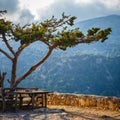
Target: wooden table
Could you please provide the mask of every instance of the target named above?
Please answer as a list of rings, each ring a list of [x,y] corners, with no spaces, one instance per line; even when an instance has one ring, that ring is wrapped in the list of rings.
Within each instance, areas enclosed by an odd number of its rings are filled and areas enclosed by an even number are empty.
[[[19,98],[20,101],[20,105],[19,103],[21,109],[23,103],[23,99],[28,95],[31,100],[30,101],[27,105],[29,108],[30,104],[32,104],[32,108],[36,108],[35,107],[37,101],[36,100],[40,98],[42,99],[42,107],[47,107],[47,94],[51,92],[45,91],[35,90],[37,91],[14,91],[14,93],[16,96],[16,108],[17,106],[17,102]]]

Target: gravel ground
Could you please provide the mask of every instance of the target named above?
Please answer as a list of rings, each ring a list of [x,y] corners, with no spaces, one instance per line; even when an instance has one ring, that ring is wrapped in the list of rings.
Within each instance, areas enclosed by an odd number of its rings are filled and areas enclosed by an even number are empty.
[[[1,111],[0,116],[0,120],[120,120],[120,111],[116,111],[102,110],[93,109],[89,108],[85,108],[65,106],[48,106],[48,108],[43,108],[32,110],[18,110],[15,112],[8,112],[10,111],[3,113]]]

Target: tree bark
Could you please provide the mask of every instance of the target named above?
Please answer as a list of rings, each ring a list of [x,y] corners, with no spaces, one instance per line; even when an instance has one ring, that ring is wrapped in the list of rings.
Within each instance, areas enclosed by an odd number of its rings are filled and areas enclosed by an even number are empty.
[[[18,56],[16,57],[15,55],[15,57],[12,61],[12,66],[11,77],[10,84],[10,88],[12,88],[12,87],[15,82],[16,78],[16,74],[17,62]]]

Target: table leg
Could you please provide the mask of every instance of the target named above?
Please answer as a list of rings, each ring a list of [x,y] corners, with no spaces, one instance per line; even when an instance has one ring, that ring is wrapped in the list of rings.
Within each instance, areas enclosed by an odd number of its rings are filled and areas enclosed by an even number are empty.
[[[20,101],[19,107],[22,108],[23,100],[23,98],[21,94],[20,95],[19,97]]]
[[[47,105],[47,93],[42,93],[42,107],[45,107],[46,109]]]
[[[35,94],[32,94],[32,99],[31,97],[32,101],[32,107],[34,110],[34,106],[35,98],[34,100]]]
[[[45,109],[47,106],[47,94],[45,92]]]
[[[16,94],[15,97],[15,111],[17,109],[17,105],[18,99],[18,94]]]

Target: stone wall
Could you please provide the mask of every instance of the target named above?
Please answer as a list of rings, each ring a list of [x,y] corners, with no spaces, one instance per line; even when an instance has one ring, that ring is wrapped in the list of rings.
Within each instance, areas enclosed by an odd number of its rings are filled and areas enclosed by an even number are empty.
[[[53,94],[49,94],[48,97],[48,105],[59,105],[70,106],[85,107],[90,107],[99,109],[112,110],[116,110],[116,111],[120,110],[120,98],[114,97],[109,97],[97,96],[89,95],[73,94],[69,94],[55,93],[51,93]]]

